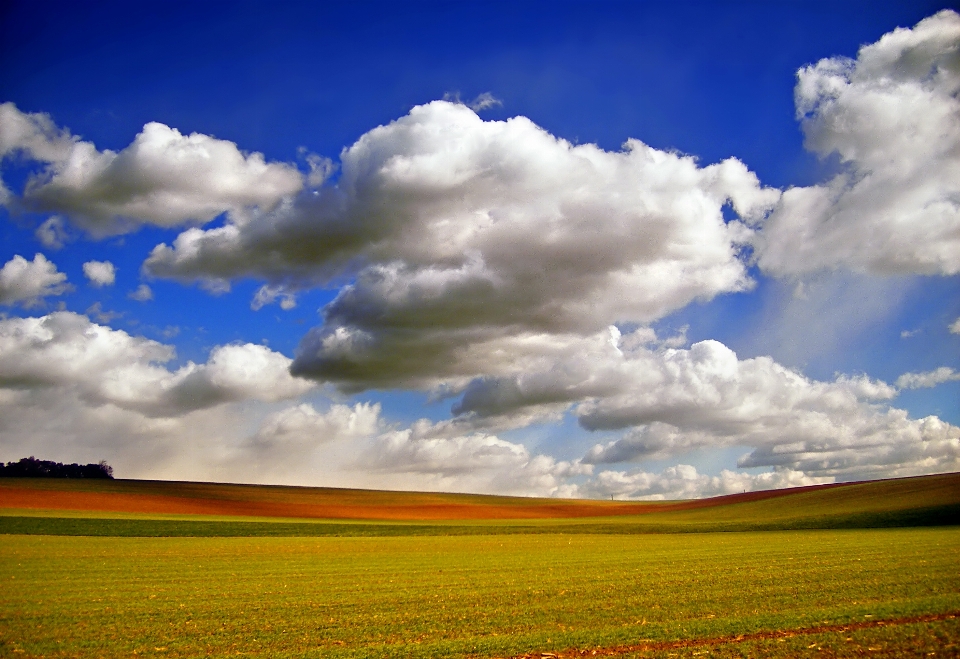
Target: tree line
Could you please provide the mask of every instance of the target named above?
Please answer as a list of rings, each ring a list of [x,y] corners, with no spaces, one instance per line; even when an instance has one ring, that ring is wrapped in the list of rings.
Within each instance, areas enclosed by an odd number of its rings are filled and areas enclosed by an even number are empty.
[[[90,478],[113,479],[113,468],[103,460],[96,464],[64,464],[57,462],[41,460],[31,456],[15,462],[0,463],[0,477],[32,477],[55,478]]]

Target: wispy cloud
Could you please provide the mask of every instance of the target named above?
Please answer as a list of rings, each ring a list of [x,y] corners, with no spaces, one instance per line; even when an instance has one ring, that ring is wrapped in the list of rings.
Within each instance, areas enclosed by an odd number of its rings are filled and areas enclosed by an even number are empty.
[[[905,389],[931,388],[946,382],[960,380],[960,374],[953,369],[948,367],[940,367],[932,371],[917,373],[906,373],[900,376],[896,382],[896,386]]]

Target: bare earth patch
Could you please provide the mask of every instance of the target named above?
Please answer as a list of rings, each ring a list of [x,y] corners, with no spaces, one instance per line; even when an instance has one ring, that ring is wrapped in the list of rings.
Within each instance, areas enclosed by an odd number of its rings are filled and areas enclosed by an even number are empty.
[[[358,490],[146,481],[108,481],[101,483],[39,479],[11,479],[0,483],[0,508],[139,513],[399,521],[456,520],[553,519],[620,516],[689,510],[764,500],[799,491],[809,492],[837,486],[816,486],[786,490],[743,493],[705,499],[656,503],[588,500],[565,500],[410,492],[383,492]]]
[[[647,642],[609,647],[538,652],[516,655],[510,659],[569,659],[575,657],[610,657],[645,656],[650,653],[660,653],[670,650],[706,649],[716,650],[726,646],[746,645],[758,641],[795,639],[833,633],[855,632],[859,630],[931,623],[960,618],[960,612],[945,613],[877,620],[785,630],[768,631],[734,636],[669,641]],[[843,656],[882,656],[883,647],[872,646],[862,647],[856,645],[850,648],[852,654],[843,653]],[[942,656],[960,656],[960,647],[943,648]],[[837,656],[829,649],[816,644],[805,649],[821,651],[827,649],[827,656]],[[695,656],[711,654],[709,652],[699,653],[694,652]],[[848,637],[845,641],[854,641]],[[903,656],[898,653],[892,656]],[[746,656],[755,656],[751,653]]]

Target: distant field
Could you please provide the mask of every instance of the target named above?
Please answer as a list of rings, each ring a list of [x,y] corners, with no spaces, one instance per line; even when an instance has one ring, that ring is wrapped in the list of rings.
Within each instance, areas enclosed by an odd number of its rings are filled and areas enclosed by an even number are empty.
[[[0,533],[141,536],[262,536],[479,534],[500,533],[552,533],[555,526],[582,533],[652,533],[960,525],[960,473],[933,476],[741,494],[702,500],[670,502],[636,502],[544,499],[474,495],[146,481],[42,479],[0,479]]]
[[[238,656],[271,657],[520,657],[564,656],[671,657],[915,657],[960,655],[960,476],[955,474],[678,503],[581,502],[433,494],[120,481],[1,481],[0,493],[0,657]],[[296,516],[338,506],[340,516]],[[212,506],[215,514],[201,515],[192,506]],[[239,514],[253,509],[271,511],[266,517]],[[153,500],[162,510],[142,508]],[[736,531],[745,528],[794,530]]]
[[[0,481],[0,507],[206,515],[369,520],[529,519],[616,515],[631,514],[657,505],[626,502],[545,499],[438,493],[394,492],[369,490],[126,480],[4,479]]]

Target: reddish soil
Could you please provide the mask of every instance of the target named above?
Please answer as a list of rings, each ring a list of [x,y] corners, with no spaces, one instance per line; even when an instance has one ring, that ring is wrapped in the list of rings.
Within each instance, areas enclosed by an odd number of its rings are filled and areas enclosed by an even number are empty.
[[[549,651],[518,655],[511,659],[564,659],[591,656],[614,657],[640,652],[655,651],[695,647],[708,647],[741,643],[753,641],[775,639],[835,632],[844,632],[869,628],[939,621],[960,618],[960,612],[947,613],[869,621],[786,630],[778,630],[726,637],[720,637],[644,643],[603,648],[577,649],[569,649],[555,652]]]
[[[744,493],[708,499],[661,503],[507,498],[419,493],[306,488],[261,487],[192,483],[134,481],[107,481],[102,487],[36,479],[26,482],[0,482],[0,508],[11,508],[141,513],[402,521],[574,518],[633,515],[700,508],[772,498],[794,490]]]
[[[554,506],[500,507],[492,505],[447,504],[417,505],[353,505],[336,502],[312,504],[259,501],[242,501],[213,498],[184,498],[173,496],[141,494],[72,492],[0,487],[0,507],[16,508],[152,513],[309,518],[391,520],[521,519],[530,518],[570,517],[638,513],[633,509],[618,511],[582,509],[575,504],[570,506]]]

